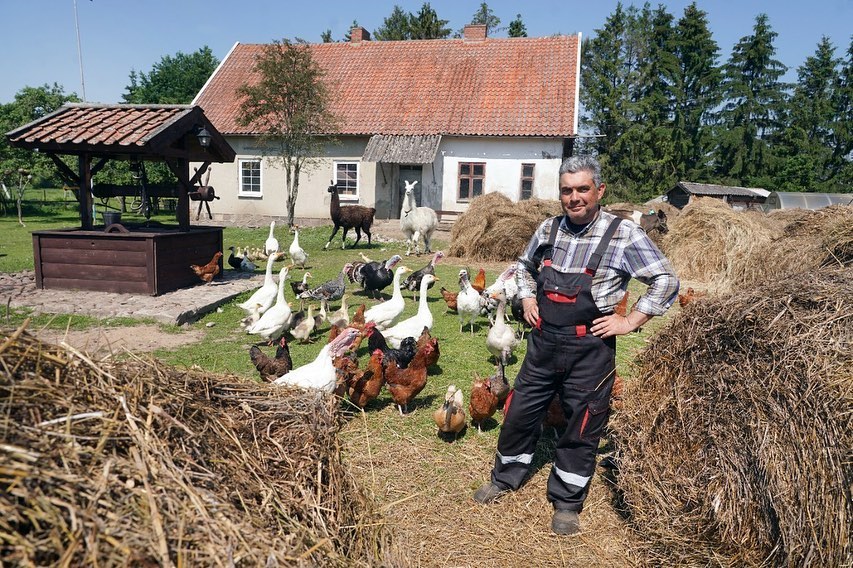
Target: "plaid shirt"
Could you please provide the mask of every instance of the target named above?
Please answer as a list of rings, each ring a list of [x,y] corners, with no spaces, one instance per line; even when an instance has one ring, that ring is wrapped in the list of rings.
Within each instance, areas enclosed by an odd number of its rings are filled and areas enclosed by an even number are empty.
[[[592,294],[598,309],[603,313],[611,313],[624,295],[631,277],[649,286],[637,302],[636,310],[648,315],[662,315],[675,301],[679,288],[679,282],[672,265],[640,227],[631,221],[623,220],[612,239],[593,279]],[[552,255],[552,268],[561,272],[583,272],[594,250],[610,223],[615,217],[611,214],[599,209],[598,218],[578,235],[571,233],[563,215]],[[520,298],[536,297],[536,282],[528,267],[533,266],[532,257],[539,245],[548,242],[553,218],[549,218],[541,224],[532,237],[524,253],[519,259],[516,277]]]

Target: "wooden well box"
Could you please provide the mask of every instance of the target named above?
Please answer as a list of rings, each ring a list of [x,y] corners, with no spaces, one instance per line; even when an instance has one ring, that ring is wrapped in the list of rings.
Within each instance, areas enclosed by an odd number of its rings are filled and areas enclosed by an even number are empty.
[[[99,230],[68,229],[33,231],[33,239],[36,285],[43,289],[68,289],[158,295],[185,287],[194,286],[202,283],[189,264],[203,265],[211,260],[216,252],[223,250],[223,227],[192,227],[189,231],[181,231],[176,228],[129,228],[129,232],[106,232]],[[220,273],[216,278],[222,278],[222,258],[219,259]]]

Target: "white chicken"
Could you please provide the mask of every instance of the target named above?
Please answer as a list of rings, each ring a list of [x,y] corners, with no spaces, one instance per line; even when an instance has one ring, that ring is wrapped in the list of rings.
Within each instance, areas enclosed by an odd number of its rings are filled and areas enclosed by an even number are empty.
[[[519,342],[513,329],[506,325],[505,315],[506,305],[506,297],[505,293],[502,289],[492,293],[491,297],[498,302],[495,314],[495,320],[487,335],[486,342],[486,346],[489,352],[496,357],[497,361],[506,365],[513,351]]]
[[[280,272],[277,289],[276,302],[273,306],[266,310],[257,322],[246,329],[248,334],[259,335],[270,341],[277,339],[282,335],[287,326],[291,316],[291,309],[284,297],[284,282],[288,277],[289,266],[283,266]]]
[[[349,348],[360,333],[359,329],[351,328],[346,328],[341,334],[332,341],[324,346],[316,358],[311,362],[296,368],[276,379],[273,383],[279,385],[288,385],[303,388],[313,388],[329,393],[333,392],[336,386],[337,376],[336,370],[333,364],[333,359],[341,355]]]
[[[270,222],[270,230],[269,235],[265,242],[263,253],[268,256],[278,253],[279,249],[279,244],[277,240],[274,235],[275,222],[274,220]]]
[[[277,285],[272,275],[273,261],[268,258],[264,282],[260,288],[255,291],[249,299],[237,306],[251,314],[257,308],[257,313],[262,314],[273,305],[276,298]]]
[[[468,273],[466,269],[461,269],[459,273],[459,281],[460,291],[457,296],[457,311],[460,321],[460,331],[461,333],[466,322],[469,324],[472,335],[474,321],[480,313],[481,308],[480,295],[471,285]]]
[[[421,283],[419,304],[417,313],[413,316],[400,322],[394,326],[383,331],[383,335],[388,345],[399,350],[402,340],[408,337],[413,337],[418,338],[425,327],[431,330],[433,325],[433,317],[427,301],[427,292],[430,284],[439,278],[428,274],[423,277]]]
[[[303,270],[305,267],[305,263],[309,255],[305,251],[299,244],[299,238],[298,225],[294,225],[293,228],[294,238],[290,246],[288,251],[292,264],[296,265],[298,264]]]
[[[372,321],[376,324],[376,328],[382,331],[394,325],[405,308],[405,301],[402,294],[400,282],[402,275],[412,270],[404,266],[400,266],[395,271],[392,286],[393,291],[392,296],[389,300],[380,303],[367,310],[364,315],[366,323]]]

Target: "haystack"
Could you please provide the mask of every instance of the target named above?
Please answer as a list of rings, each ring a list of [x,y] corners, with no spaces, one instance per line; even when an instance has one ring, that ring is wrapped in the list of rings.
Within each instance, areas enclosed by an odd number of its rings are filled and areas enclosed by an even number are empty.
[[[623,409],[611,422],[620,457],[618,485],[637,535],[646,541],[643,553],[650,566],[845,566],[853,556],[851,542],[853,463],[850,453],[853,443],[850,415],[853,397],[853,266],[803,273],[731,296],[693,302],[656,336],[638,360],[637,378],[627,385]]]
[[[709,198],[697,198],[682,210],[681,214],[669,225],[669,231],[663,238],[660,244],[661,249],[671,261],[681,279],[708,283],[709,288],[717,292],[725,292],[731,290],[734,282],[744,281],[743,271],[749,269],[749,262],[755,258],[755,252],[771,242],[777,235],[763,219],[763,214],[736,211],[719,199]]]
[[[335,400],[316,393],[264,385],[236,377],[179,371],[152,360],[131,359],[125,362],[95,362],[75,351],[42,343],[21,328],[11,335],[0,332],[0,488],[0,556],[11,565],[120,566],[365,566],[402,564],[381,521],[342,466],[336,436],[341,423]]]
[[[541,222],[547,218],[561,213],[559,201],[534,199],[526,200],[515,203],[501,193],[493,192],[476,198],[472,200],[466,213],[459,217],[451,230],[450,255],[468,260],[483,261],[509,261],[517,259]]]
[[[799,215],[788,217],[789,222],[782,226],[781,236],[756,248],[754,258],[746,260],[735,272],[739,275],[736,284],[746,286],[759,285],[768,280],[799,272],[813,270],[827,266],[843,266],[853,263],[853,206],[836,205],[812,211],[798,209]],[[777,221],[782,218],[777,216],[772,221]]]

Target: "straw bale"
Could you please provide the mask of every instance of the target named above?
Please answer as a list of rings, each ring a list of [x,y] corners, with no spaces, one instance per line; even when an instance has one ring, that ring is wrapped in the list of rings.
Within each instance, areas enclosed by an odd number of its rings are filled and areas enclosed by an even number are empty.
[[[306,566],[365,566],[405,564],[383,523],[342,465],[336,435],[342,424],[335,399],[321,394],[258,383],[232,376],[218,376],[198,370],[180,371],[153,360],[132,357],[123,362],[95,361],[75,350],[44,344],[22,329],[0,336],[0,557],[13,565]]]
[[[702,566],[845,566],[853,556],[850,539],[853,508],[850,491],[853,480],[853,429],[849,428],[853,394],[853,266],[796,274],[734,295],[693,302],[653,339],[637,361],[637,377],[626,386],[623,410],[610,422],[619,454],[619,485],[631,524],[645,543],[640,552],[649,565]]]
[[[748,270],[758,248],[768,244],[777,236],[761,215],[735,211],[728,205],[720,200],[712,198],[698,198],[693,200],[669,226],[669,231],[660,242],[661,249],[672,262],[680,278],[685,280],[707,282],[713,291],[722,292],[730,290],[734,282],[744,281],[743,271]]]
[[[786,217],[790,221],[781,227],[779,237],[756,248],[753,258],[738,270],[739,277],[736,283],[742,286],[748,286],[793,273],[812,270],[825,266],[838,266],[849,265],[853,260],[853,206],[835,205],[814,211],[800,210],[798,215]],[[771,222],[776,222],[783,217],[777,217]]]
[[[513,261],[522,253],[530,238],[541,222],[547,218],[561,213],[559,201],[534,199],[526,200],[515,203],[503,194],[496,192],[492,192],[478,197],[472,200],[467,211],[455,222],[451,231],[451,240],[448,250],[450,255],[468,260],[483,261]]]

